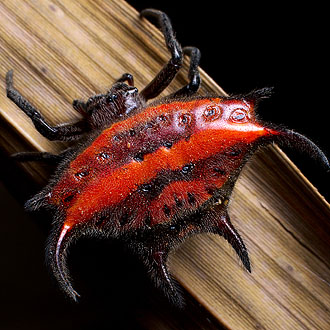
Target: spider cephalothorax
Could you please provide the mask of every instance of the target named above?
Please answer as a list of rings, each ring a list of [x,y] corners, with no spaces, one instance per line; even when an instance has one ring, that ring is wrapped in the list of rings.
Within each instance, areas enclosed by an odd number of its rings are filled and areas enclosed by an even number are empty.
[[[182,299],[167,269],[166,260],[170,250],[191,235],[204,232],[221,235],[232,245],[249,272],[250,264],[247,250],[241,238],[229,220],[227,209],[232,190],[242,168],[257,147],[275,142],[298,147],[308,152],[329,168],[328,161],[320,149],[305,137],[292,131],[261,122],[255,115],[255,106],[263,98],[270,96],[271,89],[265,88],[241,96],[221,97],[215,95],[195,96],[200,83],[198,68],[200,56],[198,49],[190,47],[182,49],[175,38],[168,18],[164,13],[151,9],[142,11],[141,16],[155,16],[158,20],[172,57],[152,82],[139,93],[133,85],[133,76],[124,74],[107,93],[93,96],[87,102],[73,101],[73,107],[83,115],[83,119],[77,123],[51,127],[35,108],[14,89],[12,70],[7,73],[7,95],[29,116],[40,133],[52,140],[78,140],[78,144],[58,155],[46,153],[19,153],[14,156],[21,160],[46,160],[58,163],[57,171],[46,187],[26,203],[27,210],[50,209],[53,215],[53,229],[47,250],[47,257],[51,268],[62,289],[75,301],[78,295],[71,285],[65,259],[69,243],[83,235],[95,235],[122,239],[142,258],[156,285],[161,288],[170,299],[180,305]],[[177,92],[157,102],[147,104],[148,100],[157,96],[167,87],[182,65],[183,54],[190,55],[189,83]]]
[[[126,117],[131,116],[137,111],[143,107],[144,103],[138,95],[138,91],[136,87],[130,86],[123,82],[117,81],[106,94],[98,94],[90,97],[86,103],[81,102],[76,100],[73,105],[82,115],[86,117],[86,120],[91,128],[94,129],[107,127],[116,121],[125,119]],[[130,75],[126,74],[119,80],[130,79]],[[134,81],[131,80],[128,82],[132,83]]]

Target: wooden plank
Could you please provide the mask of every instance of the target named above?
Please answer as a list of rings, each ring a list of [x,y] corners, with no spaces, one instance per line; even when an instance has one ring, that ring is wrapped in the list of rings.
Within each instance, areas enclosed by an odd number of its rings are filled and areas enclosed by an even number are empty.
[[[226,326],[233,329],[276,328],[298,328],[325,329],[329,323],[330,280],[329,257],[330,230],[329,225],[329,205],[276,146],[257,154],[244,170],[235,190],[230,209],[232,220],[244,238],[252,259],[252,274],[245,273],[238,265],[232,249],[220,238],[209,235],[203,235],[190,239],[172,255],[170,262],[172,271],[188,292]],[[94,93],[106,90],[116,78],[125,72],[132,72],[139,90],[148,83],[169,57],[160,32],[145,20],[140,20],[136,11],[122,1],[81,0],[77,1],[62,0],[54,1],[17,1],[3,0],[0,4],[1,19],[0,24],[0,67],[2,80],[9,69],[14,68],[15,87],[38,108],[52,124],[77,120],[78,116],[72,109],[70,103],[77,98],[85,99]],[[1,117],[31,149],[57,152],[63,148],[62,144],[49,142],[37,133],[28,119],[5,97],[5,93],[0,93]],[[20,140],[10,132],[1,131],[2,148],[9,153],[20,148]],[[226,94],[202,71],[203,84],[200,93],[216,92],[220,95]],[[36,180],[43,181],[46,175],[43,167],[37,164],[30,164],[26,169]],[[175,90],[186,81],[187,64],[174,83],[166,90],[166,94]]]

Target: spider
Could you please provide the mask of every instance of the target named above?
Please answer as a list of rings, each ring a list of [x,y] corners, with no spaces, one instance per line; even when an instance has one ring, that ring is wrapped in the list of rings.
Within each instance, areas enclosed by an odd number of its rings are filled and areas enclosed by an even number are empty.
[[[105,94],[94,95],[86,101],[73,100],[73,108],[83,116],[79,122],[55,126],[49,125],[38,110],[13,87],[13,70],[6,75],[7,95],[32,121],[37,131],[49,140],[76,141],[73,145],[58,155],[45,152],[23,152],[12,155],[18,161],[47,161],[56,164],[57,168],[46,187],[25,203],[25,208],[31,212],[46,208],[53,216],[53,228],[49,238],[46,254],[50,267],[62,290],[75,301],[80,296],[73,288],[66,263],[68,245],[83,235],[121,239],[142,259],[154,283],[176,305],[183,306],[184,300],[176,282],[169,273],[166,262],[170,251],[191,235],[207,232],[223,236],[233,247],[246,269],[251,272],[248,252],[241,237],[232,224],[228,214],[228,206],[232,191],[243,166],[257,148],[274,142],[299,148],[306,151],[329,168],[328,160],[321,150],[312,142],[301,134],[260,121],[255,115],[255,109],[259,101],[270,96],[273,91],[269,88],[259,89],[246,94],[226,97],[215,95],[196,96],[201,81],[199,73],[200,51],[194,47],[181,47],[176,39],[168,15],[152,8],[141,11],[141,17],[153,17],[158,21],[171,57],[154,79],[140,93],[134,85],[133,75],[126,73],[117,80]],[[148,103],[150,99],[156,98],[172,81],[182,66],[184,54],[190,57],[187,85],[164,98]]]

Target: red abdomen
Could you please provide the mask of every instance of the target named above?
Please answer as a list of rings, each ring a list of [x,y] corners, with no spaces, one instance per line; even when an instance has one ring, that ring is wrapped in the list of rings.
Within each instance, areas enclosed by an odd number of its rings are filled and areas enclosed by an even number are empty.
[[[148,107],[142,112],[103,131],[72,161],[52,191],[49,202],[60,208],[65,217],[64,225],[69,228],[77,224],[93,221],[102,226],[107,224],[124,231],[145,226],[150,226],[171,221],[175,216],[196,210],[211,197],[213,193],[223,185],[231,174],[238,168],[250,145],[257,139],[268,134],[267,130],[251,120],[250,106],[246,102],[234,100],[222,100],[217,98],[191,100],[187,102],[174,102]],[[249,116],[248,120],[244,121],[244,116]]]

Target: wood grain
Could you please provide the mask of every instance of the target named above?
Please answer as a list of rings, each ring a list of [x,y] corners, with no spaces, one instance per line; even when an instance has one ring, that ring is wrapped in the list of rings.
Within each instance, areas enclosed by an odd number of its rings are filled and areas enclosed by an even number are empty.
[[[325,329],[329,327],[330,289],[329,244],[330,240],[329,205],[277,146],[258,152],[244,170],[235,189],[230,211],[232,221],[242,235],[249,250],[252,262],[252,274],[247,273],[238,264],[237,257],[225,241],[212,235],[200,235],[189,240],[171,256],[170,263],[172,272],[190,294],[218,319],[220,324],[232,329]],[[160,32],[145,19],[139,20],[137,12],[123,1],[80,0],[36,1],[2,0],[0,4],[0,75],[3,82],[7,71],[13,67],[15,87],[35,105],[52,124],[57,124],[77,120],[79,115],[71,108],[72,99],[87,99],[90,95],[106,90],[124,71],[134,74],[136,86],[140,89],[152,79],[169,57]],[[63,144],[50,142],[41,136],[22,112],[7,99],[4,90],[0,95],[1,120],[7,123],[11,129],[1,131],[1,146],[8,154],[17,151],[21,151],[22,141],[33,150],[57,152],[64,148]],[[226,93],[202,71],[203,84],[199,94],[215,92],[222,96]],[[38,182],[44,182],[46,178],[44,168],[37,164],[26,164],[24,169]],[[179,88],[186,81],[187,69],[186,63],[184,68],[170,87],[166,90],[167,94]],[[151,321],[147,327],[153,328],[158,321]]]

